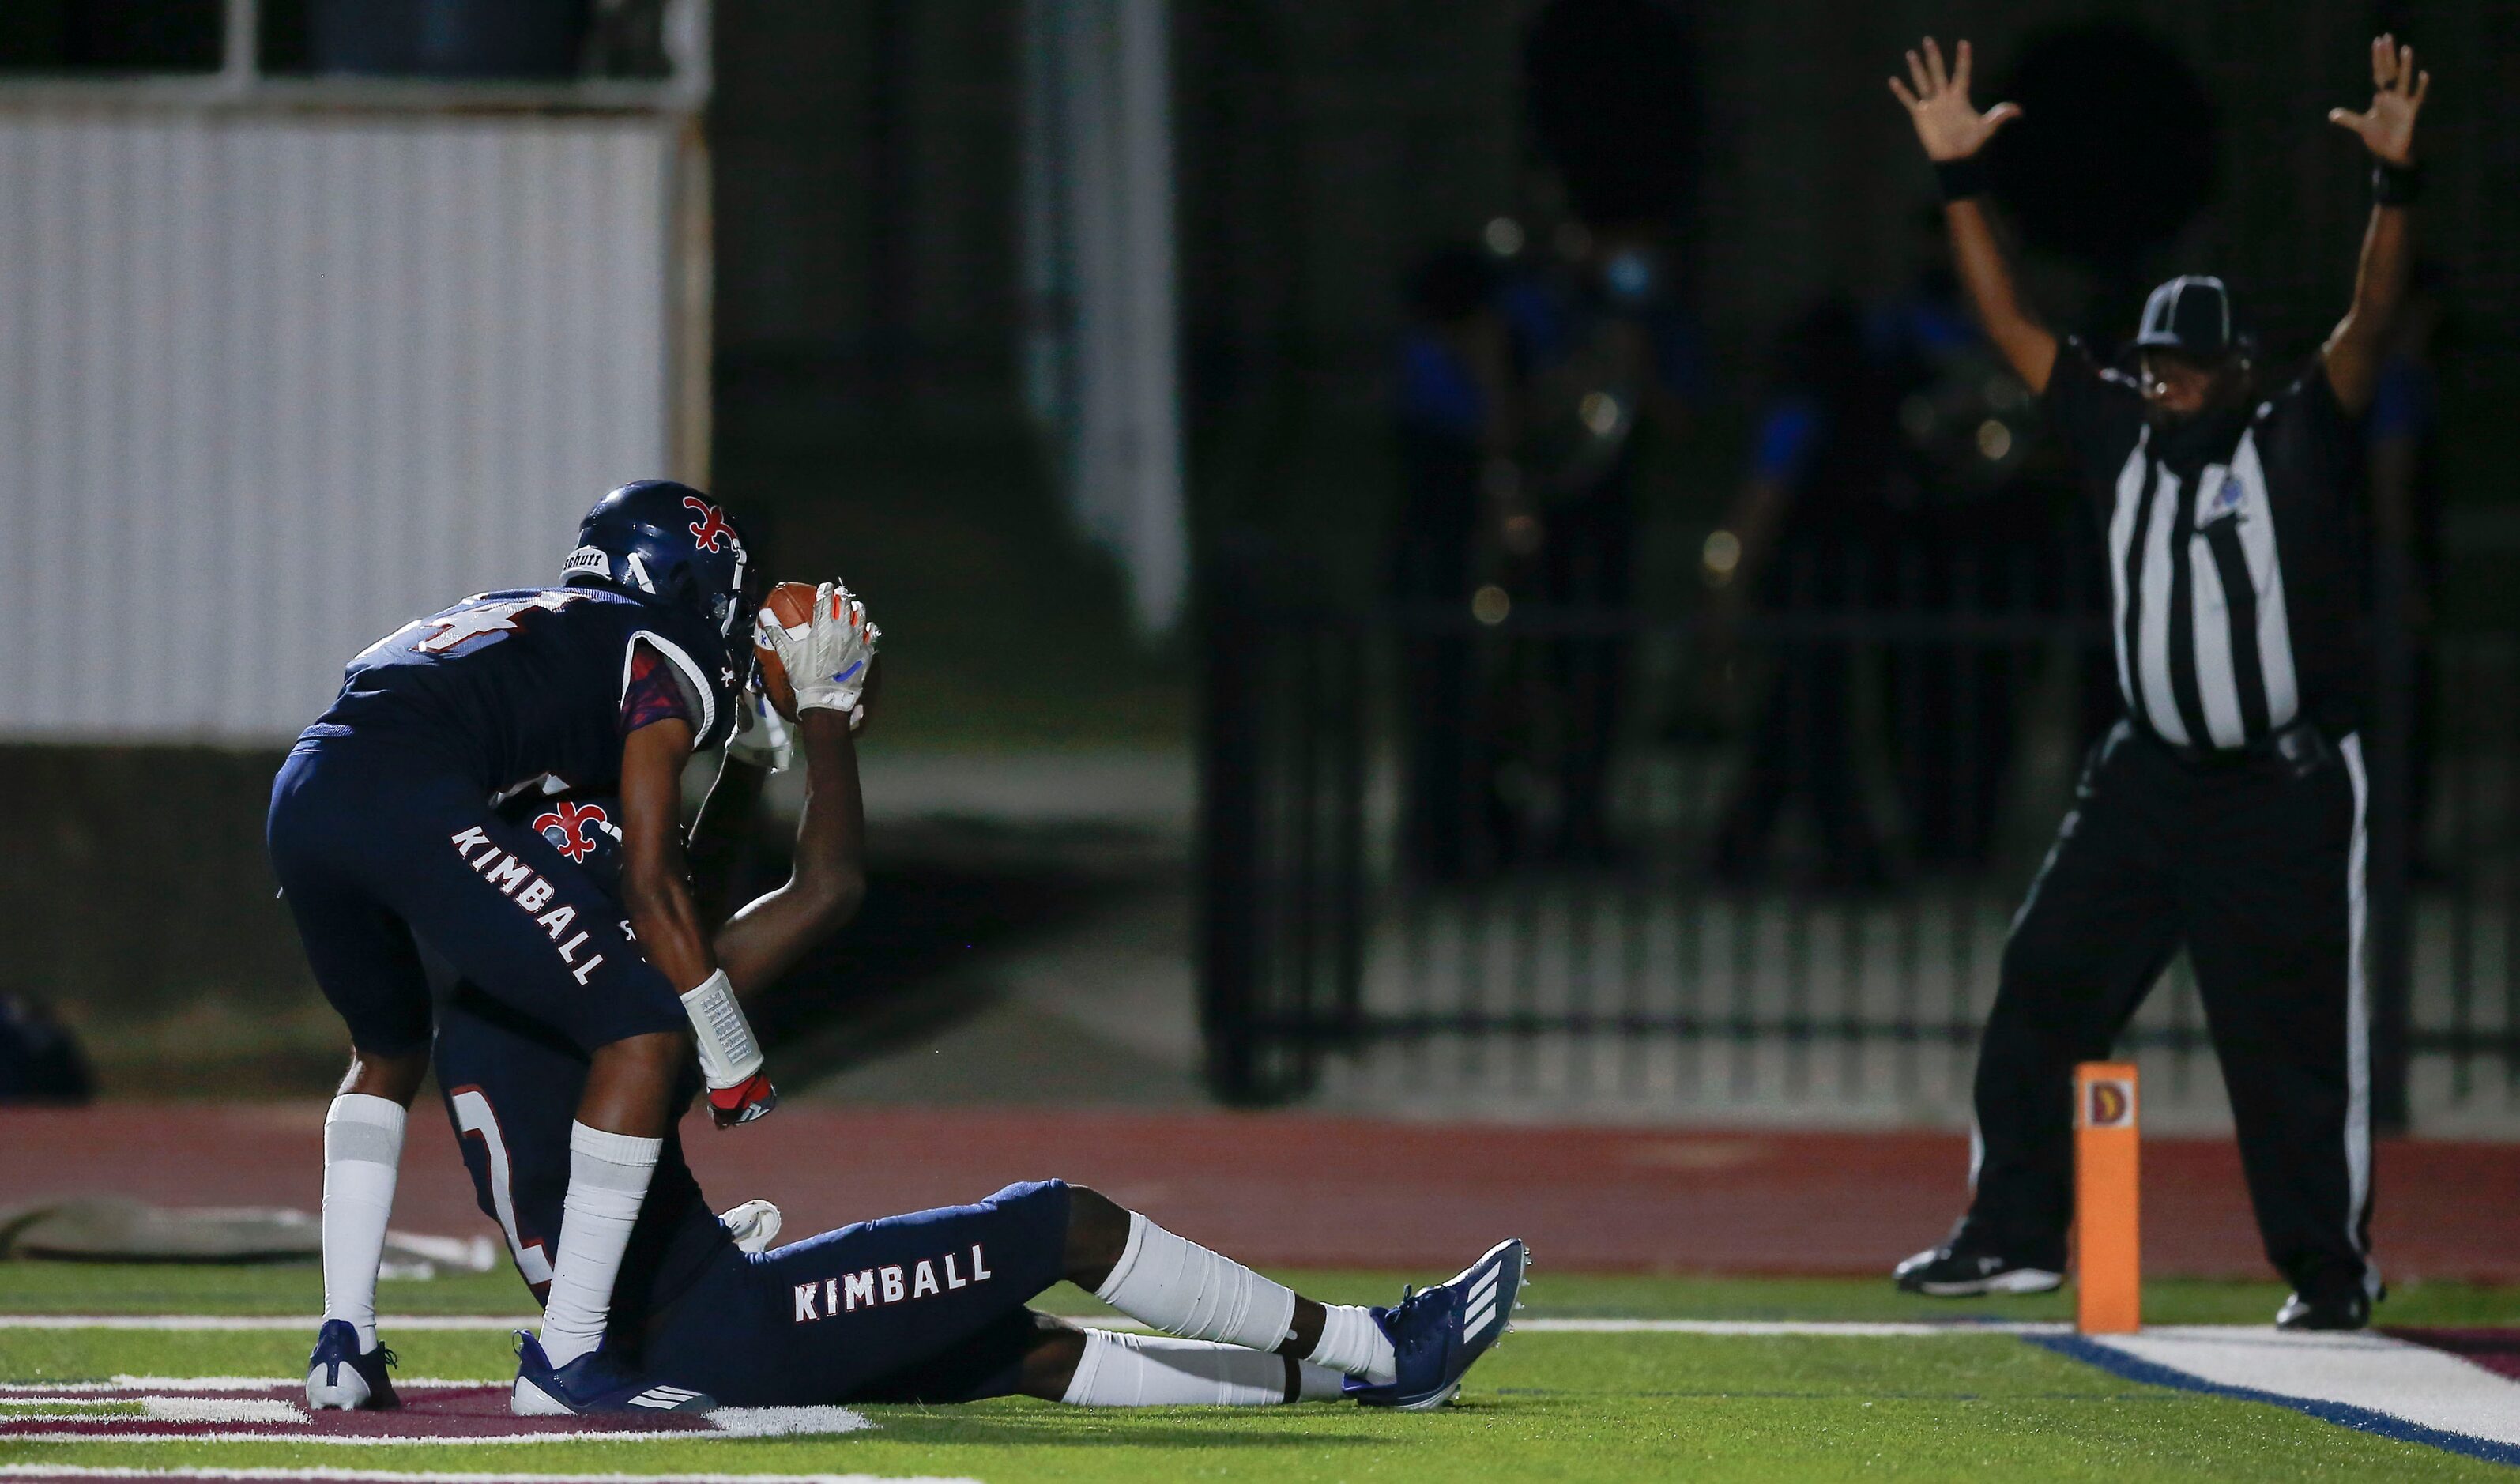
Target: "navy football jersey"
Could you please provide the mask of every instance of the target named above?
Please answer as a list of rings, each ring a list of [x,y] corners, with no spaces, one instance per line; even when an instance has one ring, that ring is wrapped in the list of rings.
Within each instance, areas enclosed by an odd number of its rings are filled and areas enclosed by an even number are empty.
[[[560,1033],[460,983],[440,1003],[434,1048],[435,1073],[482,1211],[503,1229],[514,1265],[539,1300],[545,1299],[556,1259],[570,1167],[570,1129],[586,1079],[587,1059]],[[611,1342],[635,1356],[648,1321],[693,1285],[711,1264],[735,1256],[732,1239],[705,1201],[684,1158],[677,1131],[669,1131],[615,1282],[610,1312]],[[673,1105],[686,1106],[699,1086],[697,1070],[687,1070]]]
[[[727,643],[701,617],[675,607],[602,588],[579,586],[486,593],[403,627],[355,656],[346,667],[343,691],[308,735],[368,737],[416,742],[451,758],[489,793],[547,776],[574,788],[609,788],[620,776],[625,698],[637,669],[660,661],[691,697],[697,748],[714,745],[733,731],[739,678],[729,661]]]

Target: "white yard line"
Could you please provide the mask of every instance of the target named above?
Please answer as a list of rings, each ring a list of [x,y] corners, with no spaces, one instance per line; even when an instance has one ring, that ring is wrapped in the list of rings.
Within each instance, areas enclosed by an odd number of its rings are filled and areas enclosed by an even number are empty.
[[[2073,1327],[2059,1323],[1981,1322],[1855,1322],[1582,1318],[1530,1318],[1513,1321],[1514,1333],[1648,1333],[1749,1337],[1797,1336],[1827,1337],[1910,1337],[2067,1333]]]
[[[347,1484],[612,1484],[623,1479],[639,1479],[650,1484],[977,1484],[981,1481],[934,1474],[519,1474],[505,1468],[497,1474],[451,1474],[447,1471],[407,1471],[403,1469],[116,1469],[85,1463],[0,1463],[0,1479],[320,1479]]]
[[[294,1389],[303,1383],[300,1378],[260,1376],[194,1376],[188,1377],[120,1374],[103,1381],[0,1382],[0,1402],[26,1396],[70,1396],[85,1393],[143,1390],[154,1392],[205,1392]],[[397,1390],[472,1387],[497,1384],[499,1378],[473,1379],[394,1376]]]
[[[313,1421],[294,1400],[304,1381],[294,1377],[157,1377],[123,1374],[107,1381],[0,1383],[0,1401],[19,1409],[0,1414],[0,1440],[109,1442],[278,1442],[359,1447],[423,1444],[538,1443],[560,1441],[650,1441],[661,1437],[706,1440],[833,1436],[872,1429],[875,1422],[857,1409],[835,1405],[715,1408],[706,1416],[706,1425],[663,1434],[652,1430],[555,1431],[468,1435],[338,1433],[294,1430]],[[498,1392],[503,1381],[410,1377],[398,1383],[411,1392],[448,1389]],[[207,1423],[220,1431],[169,1432],[151,1423]],[[85,1430],[27,1430],[24,1424],[87,1423]],[[134,1425],[97,1430],[96,1423],[117,1424],[127,1417]],[[258,1425],[259,1431],[225,1430],[242,1424]],[[289,1432],[270,1431],[274,1424],[291,1427]]]
[[[1528,1318],[1515,1321],[1516,1333],[1664,1333],[1726,1336],[1905,1337],[1941,1335],[2068,1333],[2072,1327],[2061,1323],[1975,1322],[1854,1322],[1589,1318]],[[264,1331],[311,1328],[313,1322],[305,1317],[158,1315],[0,1315],[0,1329],[208,1330]],[[539,1317],[461,1316],[383,1316],[377,1322],[382,1331],[465,1330],[506,1330],[537,1327]],[[1145,1328],[1134,1321],[1104,1317],[1076,1319],[1088,1327],[1124,1330]]]
[[[730,1430],[697,1428],[664,1432],[650,1430],[561,1431],[497,1435],[393,1435],[288,1434],[265,1431],[210,1432],[8,1432],[0,1438],[10,1443],[45,1442],[101,1445],[244,1443],[290,1446],[398,1447],[528,1446],[572,1443],[689,1441],[706,1443],[743,1438],[751,1435]],[[504,1479],[536,1477],[502,1473],[493,1475],[452,1475],[458,1478]],[[369,1475],[307,1473],[272,1477],[365,1477]],[[176,1469],[175,1477],[192,1476],[200,1471]],[[9,1478],[8,1465],[0,1465],[0,1478]],[[39,1476],[63,1470],[32,1469]],[[859,1430],[843,1427],[832,1432]]]
[[[94,1329],[237,1331],[312,1330],[318,1322],[310,1316],[185,1315],[0,1315],[0,1329]],[[380,1327],[400,1330],[508,1330],[539,1327],[539,1316],[466,1316],[425,1315],[381,1317]]]

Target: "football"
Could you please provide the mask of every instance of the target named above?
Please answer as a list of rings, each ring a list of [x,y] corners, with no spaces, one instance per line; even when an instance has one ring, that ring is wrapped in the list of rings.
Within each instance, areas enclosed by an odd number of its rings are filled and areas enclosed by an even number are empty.
[[[790,581],[777,584],[766,595],[760,607],[761,623],[774,624],[793,636],[800,637],[810,628],[817,588],[814,584]],[[755,651],[763,691],[780,716],[792,723],[796,718],[795,694],[779,657],[771,648],[756,642]]]

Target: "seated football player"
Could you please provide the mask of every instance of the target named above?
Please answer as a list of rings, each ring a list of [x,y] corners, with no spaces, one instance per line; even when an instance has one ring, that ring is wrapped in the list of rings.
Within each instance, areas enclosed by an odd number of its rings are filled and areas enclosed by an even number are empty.
[[[944,1403],[1018,1394],[1081,1405],[1260,1405],[1349,1396],[1365,1404],[1422,1410],[1450,1400],[1467,1369],[1505,1330],[1525,1275],[1523,1243],[1505,1240],[1452,1282],[1413,1293],[1391,1310],[1316,1303],[1084,1188],[1051,1180],[1012,1185],[974,1203],[867,1221],[766,1251],[778,1216],[765,1201],[714,1216],[669,1130],[616,1284],[605,1351],[635,1376],[604,1401],[614,1408],[694,1411],[711,1407],[891,1401]],[[437,1022],[436,1073],[482,1209],[501,1226],[517,1268],[538,1296],[546,1293],[567,1172],[569,1109],[587,1076],[587,1056],[555,1028],[465,982],[454,982]],[[819,680],[853,666],[845,592],[827,587],[809,633],[765,633],[794,689],[793,747],[803,754],[806,789],[789,880],[733,915],[717,935],[718,960],[742,994],[771,983],[861,898],[864,821],[850,718],[864,716],[865,695]],[[689,846],[701,902],[716,895],[711,876],[753,808],[779,721],[753,704],[754,727],[733,744]],[[619,854],[607,798],[570,796],[517,806],[514,817],[603,879]],[[1030,1309],[1028,1300],[1064,1279],[1160,1333],[1150,1335],[1081,1328]],[[520,1332],[520,1392],[534,1385],[533,1340]]]
[[[350,1032],[352,1065],[326,1118],[323,1218],[324,1320],[308,1366],[307,1401],[316,1408],[384,1407],[394,1400],[375,1330],[374,1295],[408,1107],[429,1063],[432,1006],[423,954],[447,960],[485,997],[550,1029],[585,1059],[558,1131],[562,1156],[546,1258],[548,1296],[538,1355],[554,1370],[534,1395],[563,1412],[609,1391],[598,1350],[618,1270],[674,1114],[677,1080],[698,1047],[712,1108],[723,1126],[759,1117],[776,1100],[724,970],[687,894],[681,866],[680,779],[688,757],[728,736],[751,661],[755,593],[741,530],[698,489],[650,479],[613,489],[588,512],[555,586],[480,594],[399,628],[351,659],[336,701],[298,740],[274,781],[267,826],[269,854],[318,985]],[[598,890],[579,864],[494,809],[498,796],[575,787],[617,793],[626,863],[616,893]]]

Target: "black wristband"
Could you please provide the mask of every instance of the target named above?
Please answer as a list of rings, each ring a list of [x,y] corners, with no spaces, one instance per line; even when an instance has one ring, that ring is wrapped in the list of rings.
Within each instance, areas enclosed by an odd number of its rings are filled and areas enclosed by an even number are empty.
[[[2399,165],[2383,160],[2375,162],[2372,175],[2372,190],[2375,203],[2386,206],[2410,206],[2419,200],[2422,193],[2423,175],[2420,164]]]
[[[1956,158],[1933,161],[1942,200],[1947,203],[1974,198],[1985,193],[1992,185],[1992,172],[1983,152]]]

